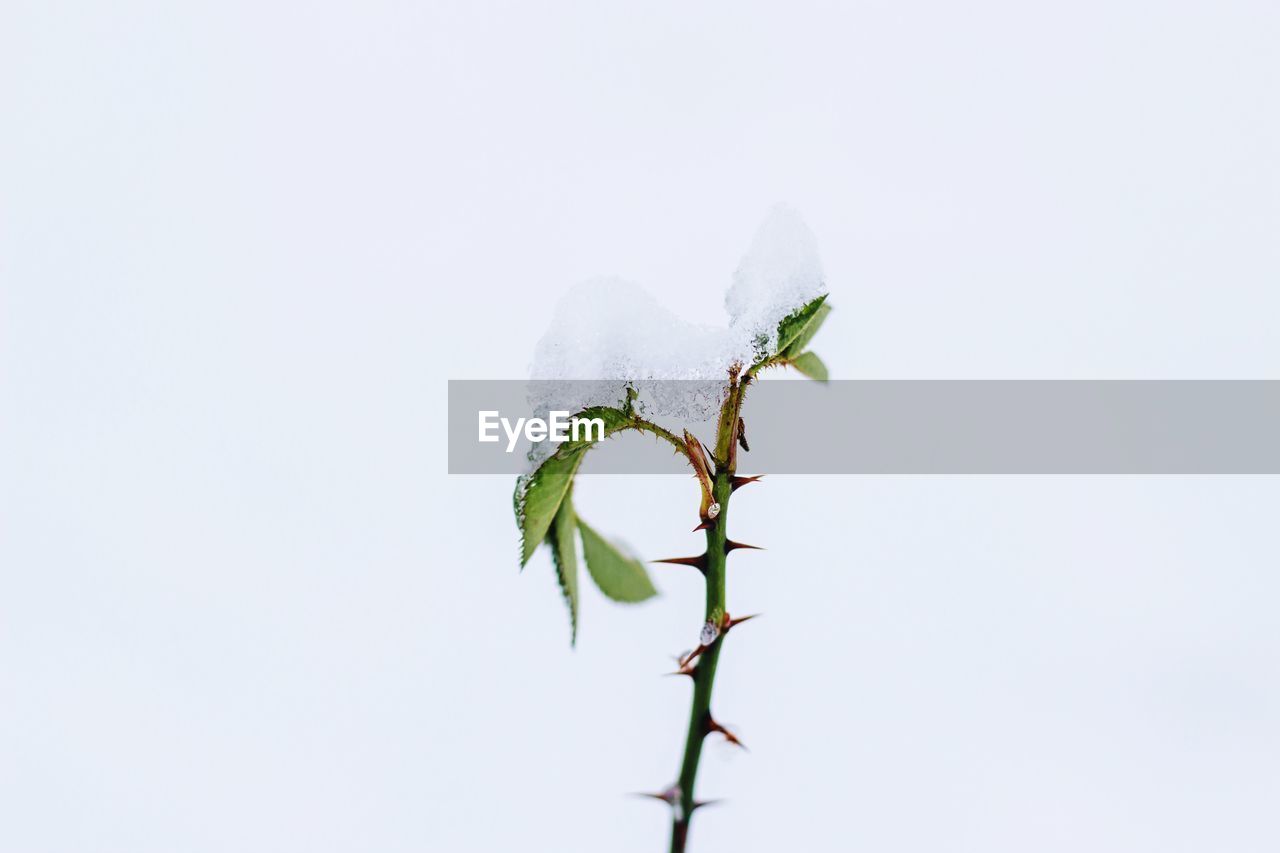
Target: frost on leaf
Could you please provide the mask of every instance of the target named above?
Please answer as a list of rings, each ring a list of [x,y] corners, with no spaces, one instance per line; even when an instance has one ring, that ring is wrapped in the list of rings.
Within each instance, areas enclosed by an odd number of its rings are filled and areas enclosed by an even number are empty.
[[[521,534],[521,566],[525,565],[536,549],[545,539],[563,499],[566,495],[581,459],[579,453],[563,457],[556,454],[547,459],[532,473],[519,478],[514,497],[516,515]]]
[[[799,308],[779,323],[776,349],[759,360],[750,368],[753,373],[765,367],[776,365],[792,366],[809,378],[825,382],[828,377],[826,367],[817,355],[804,351],[831,312],[825,293]]]
[[[537,345],[531,369],[534,385],[530,402],[535,418],[554,410],[575,412],[577,417],[603,420],[605,437],[624,429],[642,429],[680,445],[675,435],[685,432],[683,452],[698,467],[703,489],[702,518],[705,523],[720,513],[710,490],[710,462],[703,447],[682,428],[669,433],[655,424],[657,419],[673,419],[682,427],[713,418],[725,400],[727,376],[747,368],[750,375],[767,366],[792,366],[813,379],[826,380],[826,367],[805,349],[829,313],[824,278],[813,235],[794,211],[779,205],[768,214],[735,271],[724,301],[728,324],[698,324],[677,316],[636,285],[615,279],[598,279],[574,287],[559,303],[550,328]],[[641,601],[657,594],[642,563],[577,519],[569,496],[583,456],[595,442],[593,436],[577,441],[538,444],[531,452],[529,472],[518,479],[513,503],[521,537],[521,567],[544,541],[549,544],[576,636],[578,593],[576,534],[582,537],[587,570],[605,595],[617,601]]]
[[[747,365],[786,346],[778,338],[780,323],[798,309],[811,303],[826,292],[824,276],[814,236],[797,213],[787,206],[779,205],[772,209],[756,233],[749,249],[735,272],[733,284],[726,295],[725,306],[731,320],[731,326],[751,335],[758,347],[740,360]]]
[[[544,444],[545,453],[531,472],[518,478],[513,502],[518,526],[521,534],[521,566],[525,565],[537,548],[545,539],[562,501],[566,496],[585,452],[597,442],[583,438],[577,441],[567,441],[558,445]],[[620,410],[596,406],[578,413],[579,417],[604,420],[604,438],[629,427],[630,419]]]
[[[719,392],[732,365],[751,365],[780,351],[780,327],[784,321],[825,294],[825,283],[813,235],[795,211],[780,205],[768,213],[734,273],[724,301],[728,322],[720,325],[694,323],[676,315],[636,284],[606,277],[577,285],[559,302],[551,326],[536,347],[530,377],[536,380],[592,380],[539,385],[539,399],[531,400],[535,412],[553,409],[575,411],[592,406],[619,406],[629,387],[639,393],[638,407],[649,417],[667,417],[686,423],[710,420],[723,400]],[[677,387],[663,380],[707,380]]]
[[[801,353],[812,339],[831,311],[830,306],[826,304],[825,294],[808,303],[786,318],[779,324],[778,345],[778,353],[789,356]]]

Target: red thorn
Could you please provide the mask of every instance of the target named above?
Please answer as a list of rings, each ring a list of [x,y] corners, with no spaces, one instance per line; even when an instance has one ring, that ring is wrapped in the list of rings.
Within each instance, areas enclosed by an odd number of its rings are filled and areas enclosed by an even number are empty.
[[[696,668],[692,664],[694,657],[694,653],[690,652],[690,656],[687,662],[684,655],[678,657],[678,669],[672,672],[666,673],[667,676],[687,676],[693,679],[696,675]]]
[[[718,732],[725,737],[726,741],[745,750],[748,748],[731,732],[712,718],[708,716],[707,721],[707,732]]]
[[[708,520],[703,520],[699,525],[694,528],[692,532],[696,532],[702,530],[711,528],[713,526],[713,522]]]
[[[706,555],[705,554],[694,557],[670,558],[651,561],[657,563],[663,563],[685,565],[693,566],[701,570],[705,570],[706,562]]]
[[[699,645],[697,648],[687,654],[679,660],[679,666],[681,670],[689,669],[690,664],[706,651],[710,647],[706,645]]]
[[[745,485],[759,481],[764,475],[764,474],[747,477],[734,476],[731,480],[731,492]]]
[[[737,542],[730,540],[726,540],[725,547],[726,549],[726,553],[739,549],[765,550],[760,546],[756,546]]]
[[[714,799],[712,800],[694,801],[690,810],[691,812],[703,807],[714,806],[724,802],[718,799]]]
[[[675,784],[664,791],[656,793],[642,792],[637,792],[632,795],[635,796],[658,800],[666,803],[673,807],[679,798],[679,791]]]
[[[731,618],[727,612],[723,620],[721,629],[722,633],[726,633],[735,626],[749,620],[759,617],[762,614],[752,614],[737,618]]]

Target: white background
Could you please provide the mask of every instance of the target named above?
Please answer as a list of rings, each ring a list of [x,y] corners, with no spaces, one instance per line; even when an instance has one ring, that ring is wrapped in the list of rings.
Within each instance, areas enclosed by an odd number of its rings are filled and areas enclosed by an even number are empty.
[[[778,199],[798,207],[818,234],[836,311],[815,344],[837,377],[1280,378],[1279,12],[1273,2],[625,4],[5,2],[0,17],[0,850],[145,853],[384,851],[662,851],[668,829],[663,807],[623,796],[671,782],[687,717],[688,683],[658,677],[694,639],[701,608],[699,579],[672,567],[656,571],[663,598],[632,609],[587,592],[576,652],[545,554],[519,575],[507,479],[447,477],[443,433],[446,378],[520,378],[560,293],[595,273],[638,279],[683,317],[720,323],[722,291],[759,218]],[[730,530],[769,551],[734,555],[730,610],[766,612],[726,646],[714,706],[753,751],[710,746],[699,793],[730,800],[697,816],[694,851],[1272,851],[1280,847],[1280,642],[1276,479],[775,478],[738,494]],[[691,482],[593,479],[577,490],[583,516],[652,557],[694,553]]]

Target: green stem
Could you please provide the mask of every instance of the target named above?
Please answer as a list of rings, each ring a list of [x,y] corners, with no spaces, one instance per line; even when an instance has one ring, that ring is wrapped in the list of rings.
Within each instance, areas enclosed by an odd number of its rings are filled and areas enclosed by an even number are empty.
[[[676,451],[682,455],[685,455],[685,448],[682,441],[669,431],[654,423],[638,417],[632,416],[631,423],[637,430],[649,432],[656,437],[666,441],[674,447]]]
[[[713,500],[720,505],[718,514],[706,531],[706,552],[705,569],[706,597],[705,620],[720,629],[726,613],[726,550],[728,509],[736,463],[735,445],[740,407],[745,386],[739,384],[735,375],[731,382],[728,396],[722,408],[715,448],[716,470],[713,483]],[[704,740],[709,731],[711,697],[724,634],[720,633],[698,659],[693,677],[694,689],[688,730],[681,768],[677,783],[670,852],[685,853],[690,820],[696,805],[694,793],[697,773]]]
[[[673,823],[671,853],[684,853],[686,846],[690,818],[695,807],[694,791],[703,742],[708,732],[708,723],[711,718],[710,705],[717,664],[724,638],[722,634],[699,656],[693,679],[694,689],[688,730],[682,764],[677,786],[677,803]],[[706,620],[717,626],[721,624],[726,609],[725,556],[727,507],[731,487],[728,472],[719,471],[714,482],[714,495],[721,508],[714,524],[706,530],[707,547],[706,574]]]

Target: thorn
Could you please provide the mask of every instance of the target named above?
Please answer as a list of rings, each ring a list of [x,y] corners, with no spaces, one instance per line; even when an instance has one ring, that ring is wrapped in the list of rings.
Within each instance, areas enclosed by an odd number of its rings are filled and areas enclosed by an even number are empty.
[[[679,798],[680,793],[678,787],[674,785],[663,791],[657,793],[641,792],[636,792],[632,794],[634,796],[658,800],[664,802],[670,806],[674,806]]]
[[[706,645],[699,645],[696,649],[686,654],[679,662],[679,666],[681,670],[689,668],[691,663],[704,653],[710,647]]]
[[[726,741],[747,751],[747,747],[731,732],[708,715],[706,726],[708,733],[715,732],[719,733],[725,737]]]
[[[694,566],[701,571],[705,571],[706,561],[706,554],[693,557],[670,558],[651,561],[657,563],[663,563]]]
[[[734,476],[731,481],[731,492],[745,485],[759,481],[764,475],[764,474],[747,477]]]
[[[700,808],[705,807],[714,806],[722,803],[724,800],[716,799],[711,800],[703,800],[701,801],[695,800],[692,805],[690,812],[695,811]]]
[[[703,520],[699,525],[694,528],[692,532],[696,532],[702,530],[711,528],[713,526],[713,522],[709,520]]]
[[[696,668],[691,664],[695,656],[693,652],[686,652],[677,658],[678,670],[664,674],[667,676],[688,676],[693,679],[696,675]],[[686,662],[686,655],[688,659]]]
[[[760,546],[756,546],[737,542],[730,540],[726,540],[725,549],[726,547],[726,553],[739,549],[766,550]]]
[[[731,618],[727,612],[722,623],[722,633],[726,633],[735,626],[744,622],[758,617],[763,614],[758,613],[736,618]]]
[[[743,419],[739,416],[737,428],[737,441],[740,447],[745,451],[749,452],[750,450],[745,431],[745,424]]]

